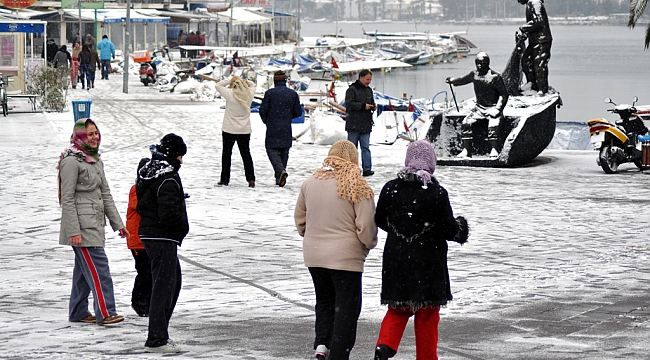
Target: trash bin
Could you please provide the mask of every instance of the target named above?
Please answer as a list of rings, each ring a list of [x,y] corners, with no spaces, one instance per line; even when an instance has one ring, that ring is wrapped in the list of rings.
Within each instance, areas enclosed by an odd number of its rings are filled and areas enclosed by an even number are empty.
[[[92,100],[88,99],[86,100],[72,100],[73,111],[74,117],[75,122],[83,118],[90,118],[90,112]]]
[[[302,112],[300,116],[296,118],[292,119],[292,123],[297,124],[301,124],[305,122],[305,109],[303,104],[301,104]]]

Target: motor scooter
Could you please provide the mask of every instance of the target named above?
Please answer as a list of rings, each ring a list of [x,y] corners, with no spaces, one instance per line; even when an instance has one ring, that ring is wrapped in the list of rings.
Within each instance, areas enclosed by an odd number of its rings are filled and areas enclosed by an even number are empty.
[[[616,114],[620,117],[614,124],[603,118],[597,119],[592,119],[587,122],[591,136],[591,141],[595,149],[600,151],[597,159],[597,163],[603,170],[606,174],[614,174],[618,172],[618,166],[623,163],[630,162],[634,163],[639,169],[643,169],[644,165],[642,161],[642,142],[650,140],[650,136],[642,136],[648,134],[648,129],[645,125],[641,117],[637,114],[637,109],[634,104],[639,100],[635,95],[632,105],[626,104],[615,104],[610,98],[606,98],[605,102],[615,106],[607,110],[608,111]]]
[[[154,84],[156,81],[156,65],[152,60],[147,62],[143,62],[141,63],[139,72],[140,76],[140,80],[146,87],[150,84]]]

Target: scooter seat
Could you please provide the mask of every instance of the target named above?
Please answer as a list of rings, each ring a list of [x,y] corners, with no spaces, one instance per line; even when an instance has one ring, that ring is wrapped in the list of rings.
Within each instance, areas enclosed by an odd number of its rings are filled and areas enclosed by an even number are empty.
[[[650,135],[639,135],[638,138],[639,141],[642,142],[650,141]]]

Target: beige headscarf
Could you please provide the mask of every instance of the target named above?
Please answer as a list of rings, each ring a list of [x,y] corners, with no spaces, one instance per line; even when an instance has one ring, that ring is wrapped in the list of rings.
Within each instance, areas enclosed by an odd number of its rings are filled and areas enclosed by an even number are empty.
[[[253,97],[246,82],[239,78],[238,78],[230,82],[230,87],[233,93],[233,97],[246,109],[250,111],[250,107]]]
[[[361,175],[361,171],[358,165],[358,158],[357,149],[353,143],[347,140],[339,140],[333,144],[329,151],[328,155],[323,162],[323,166],[314,173],[315,178],[324,179],[335,177],[337,179],[338,193],[338,197],[356,203],[364,200],[373,198],[374,194],[372,189]]]

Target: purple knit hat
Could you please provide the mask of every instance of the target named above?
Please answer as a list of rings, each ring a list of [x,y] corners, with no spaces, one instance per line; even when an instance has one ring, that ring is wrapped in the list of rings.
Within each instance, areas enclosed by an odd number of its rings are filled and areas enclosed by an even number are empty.
[[[407,150],[405,161],[405,166],[402,170],[402,172],[410,173],[418,175],[422,180],[424,186],[432,182],[431,179],[436,167],[437,157],[431,143],[425,140],[419,140],[411,143]]]

